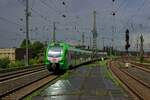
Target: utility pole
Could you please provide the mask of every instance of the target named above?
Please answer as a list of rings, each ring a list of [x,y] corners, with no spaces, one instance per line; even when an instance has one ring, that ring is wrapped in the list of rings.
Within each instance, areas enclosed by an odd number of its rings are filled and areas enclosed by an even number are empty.
[[[137,37],[136,43],[137,41],[136,47],[137,55],[138,57],[138,49],[139,41]]]
[[[90,50],[91,48],[91,44],[92,46],[91,41],[91,37],[89,37],[90,41]]]
[[[56,36],[55,38],[56,30],[56,22],[53,22],[53,41],[55,44],[56,40]]]
[[[112,40],[110,51],[110,55],[113,55],[114,47],[115,43],[114,45],[114,40],[115,26],[115,18],[116,12],[114,8],[115,0],[112,0],[113,4],[112,2],[112,13],[113,19],[112,23],[113,21],[112,30],[112,37],[111,42]]]
[[[105,37],[102,37],[102,39],[103,49],[104,51],[104,45]]]
[[[93,14],[93,31],[92,29],[93,37],[93,57],[96,56],[97,50],[97,35],[96,22],[96,11],[94,11]]]
[[[141,33],[140,40],[140,61],[142,64],[143,60],[143,56],[144,52],[143,47],[143,41],[144,43],[143,35]]]
[[[26,19],[26,66],[30,65],[29,64],[29,15],[30,17],[29,8],[29,2],[30,1],[26,0],[26,13],[25,11]]]
[[[84,41],[85,37],[84,36],[84,31],[82,34],[82,46],[84,46]]]
[[[112,41],[111,39],[112,43],[111,50],[111,55],[113,55],[114,43],[114,26],[112,26]]]

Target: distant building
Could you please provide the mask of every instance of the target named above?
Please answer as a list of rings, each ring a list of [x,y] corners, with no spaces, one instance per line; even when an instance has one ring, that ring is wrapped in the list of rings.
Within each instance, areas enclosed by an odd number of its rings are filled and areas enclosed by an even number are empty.
[[[10,61],[15,62],[17,60],[21,60],[25,59],[26,51],[26,49],[22,48],[0,48],[0,58],[9,58]],[[32,56],[32,50],[29,50],[29,58],[33,57]]]

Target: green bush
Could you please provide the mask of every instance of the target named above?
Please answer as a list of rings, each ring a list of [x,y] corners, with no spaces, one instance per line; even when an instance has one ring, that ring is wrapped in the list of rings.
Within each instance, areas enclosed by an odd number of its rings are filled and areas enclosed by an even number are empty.
[[[30,65],[40,64],[43,63],[43,58],[39,57],[35,57],[34,59],[30,59],[29,62]]]
[[[44,57],[42,56],[38,58],[38,63],[44,63]]]
[[[0,61],[0,68],[8,68],[10,63],[10,62],[9,58],[1,58]]]
[[[26,66],[25,65],[25,61],[23,60],[18,60],[14,62],[9,62],[11,61],[7,58],[1,58],[0,61],[0,69],[4,69],[8,68],[12,69],[13,68],[18,68]],[[41,64],[42,62],[42,60],[37,57],[33,59],[30,59],[29,61],[29,65]]]
[[[33,65],[38,63],[36,59],[30,59],[29,61],[29,65]]]
[[[16,68],[25,66],[25,65],[24,61],[16,61],[15,63],[11,62],[13,63],[10,63],[9,67],[12,68]]]

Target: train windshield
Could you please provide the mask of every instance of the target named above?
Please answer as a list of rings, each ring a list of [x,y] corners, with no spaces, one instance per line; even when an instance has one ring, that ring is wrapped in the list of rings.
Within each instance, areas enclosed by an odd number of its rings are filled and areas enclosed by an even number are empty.
[[[61,47],[53,47],[49,49],[48,53],[48,57],[61,57],[61,55],[63,52],[63,48]]]

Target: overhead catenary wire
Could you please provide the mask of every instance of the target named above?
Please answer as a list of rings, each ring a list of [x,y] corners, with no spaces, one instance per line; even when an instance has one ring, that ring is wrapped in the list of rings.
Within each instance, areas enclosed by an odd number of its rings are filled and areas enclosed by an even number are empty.
[[[47,20],[50,18],[43,16],[45,15],[40,14],[40,13],[32,8],[31,7],[31,11],[36,14],[46,22],[48,23],[52,20]]]
[[[32,3],[31,8],[30,6],[31,9],[30,10],[36,14],[39,15],[37,16],[41,18],[46,22],[50,21],[46,19],[50,19],[47,17],[46,17],[38,12],[39,11],[34,10],[33,8],[35,4],[35,1],[37,0],[33,0]],[[23,6],[26,6],[21,2],[19,3]],[[18,0],[18,1],[19,1],[20,0]],[[32,16],[32,15],[31,14],[31,16]]]
[[[145,5],[147,1],[148,0],[143,0],[143,1],[142,5],[138,8],[137,9],[137,13],[134,13],[130,18],[128,21],[128,22],[134,18],[140,11],[141,13],[141,11]]]
[[[44,0],[40,0],[41,3],[51,10],[55,11],[56,13],[61,14],[61,12],[55,8],[52,7],[52,6],[45,2],[45,0],[43,1]]]
[[[50,19],[42,14],[40,12],[34,9],[35,3],[36,3],[36,0],[32,0],[32,2],[31,5],[29,9],[30,9],[30,12],[31,12],[31,19],[33,16],[32,13],[36,14],[37,16],[36,17],[39,17],[44,20],[42,20],[49,24],[51,22]],[[41,29],[42,30],[41,32],[38,31],[41,31],[39,30],[39,26],[35,26],[35,29],[33,29],[33,25],[32,28],[29,31],[33,33],[36,33],[35,37],[37,35],[37,33],[40,33],[44,31],[43,29],[45,29],[46,31],[48,31],[48,28],[45,28],[45,26],[42,25],[44,28]],[[21,5],[26,6],[23,4],[23,2],[20,2]],[[33,34],[30,34],[30,35],[33,35]],[[33,21],[32,19],[31,21]],[[34,16],[35,17],[35,16]]]
[[[136,31],[136,27],[135,26],[134,28],[135,22],[133,26],[133,23],[130,21],[136,18],[134,17],[138,17],[137,16],[142,10],[143,12],[142,8],[143,9],[147,1],[148,0],[143,0],[140,6],[137,8],[136,13],[132,14],[128,19],[126,25],[125,25],[118,31],[121,32],[124,28],[124,32],[126,28],[127,28],[132,29],[129,31],[132,33],[131,31]],[[133,38],[132,40],[133,36],[132,38],[133,35],[131,33],[131,40],[130,38],[131,42],[130,44],[132,45],[133,43]],[[130,23],[130,24],[129,25],[129,23]],[[130,27],[131,28],[129,28],[129,27]]]
[[[10,2],[14,2],[11,0],[7,1],[9,0],[6,1],[8,2],[4,4],[6,5],[0,6],[0,8],[4,7],[10,3]]]
[[[0,20],[3,20],[1,21],[7,22],[14,25],[19,26],[24,26],[22,25],[17,23],[9,20],[10,19],[3,18],[5,17],[0,16]]]
[[[128,3],[127,0],[122,0],[122,1],[118,7],[117,8],[118,11],[127,7]]]
[[[142,8],[143,8],[147,1],[148,0],[143,0],[143,2],[141,6],[136,9],[138,10],[134,11],[138,13],[135,13],[129,17],[128,21],[127,19],[127,24],[129,24],[129,22],[134,18],[138,16],[136,16],[140,11],[141,13]],[[123,31],[121,30],[127,28],[127,27],[125,24],[124,27],[122,27],[119,31],[119,32]]]

